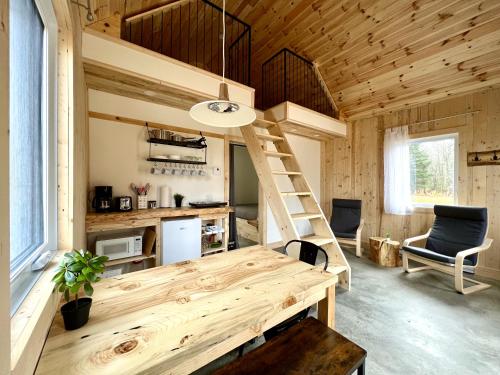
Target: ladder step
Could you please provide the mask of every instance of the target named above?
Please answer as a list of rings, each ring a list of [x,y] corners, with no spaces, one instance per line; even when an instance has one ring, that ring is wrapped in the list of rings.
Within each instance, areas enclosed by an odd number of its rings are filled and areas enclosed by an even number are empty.
[[[334,264],[332,264],[328,266],[326,271],[332,274],[338,275],[347,270],[347,267],[344,265]]]
[[[267,134],[263,134],[259,133],[258,135],[257,133],[257,137],[262,140],[274,142],[284,141],[284,139],[283,137]]]
[[[284,158],[292,157],[293,155],[288,153],[284,153],[273,151],[264,151],[264,154],[269,157]]]
[[[311,236],[308,236],[302,237],[303,240],[311,242],[319,246],[322,246],[330,243],[334,243],[333,238],[328,237],[324,237],[315,235]]]
[[[276,123],[274,122],[261,119],[256,119],[253,123],[254,126],[261,128],[267,129],[271,127],[276,125]]]
[[[291,191],[293,192],[282,192],[280,193],[284,196],[310,196],[313,194],[310,192],[295,192]]]
[[[298,213],[296,214],[291,214],[292,219],[297,220],[308,220],[313,219],[322,218],[323,215],[319,213]]]
[[[280,171],[276,170],[271,172],[275,175],[282,175],[299,176],[303,174],[301,172],[289,171]]]

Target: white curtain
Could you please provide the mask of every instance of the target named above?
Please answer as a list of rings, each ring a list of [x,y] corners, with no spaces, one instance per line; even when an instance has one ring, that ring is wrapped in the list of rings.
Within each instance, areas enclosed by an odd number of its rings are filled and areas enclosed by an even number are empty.
[[[389,214],[403,215],[411,213],[412,210],[410,184],[410,161],[408,135],[408,126],[400,127],[386,129],[384,140],[384,202],[385,212]]]

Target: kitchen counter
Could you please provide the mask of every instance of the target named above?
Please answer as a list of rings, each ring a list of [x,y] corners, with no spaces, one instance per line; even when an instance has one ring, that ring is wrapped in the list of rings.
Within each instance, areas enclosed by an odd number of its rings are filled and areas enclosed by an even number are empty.
[[[224,206],[226,207],[202,208],[185,207],[177,208],[164,208],[150,209],[134,210],[127,212],[123,212],[101,213],[91,212],[86,215],[86,229],[87,233],[97,232],[109,230],[151,226],[157,225],[161,219],[170,218],[192,216],[203,216],[226,215],[234,210],[232,207]]]

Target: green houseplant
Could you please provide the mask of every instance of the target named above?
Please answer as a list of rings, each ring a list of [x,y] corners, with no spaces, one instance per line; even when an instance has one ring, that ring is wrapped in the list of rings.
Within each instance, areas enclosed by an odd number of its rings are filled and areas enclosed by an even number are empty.
[[[104,263],[109,259],[105,256],[94,256],[89,251],[81,250],[74,250],[65,254],[59,265],[53,278],[55,285],[55,289],[64,294],[64,298],[68,302],[61,307],[61,313],[63,317],[65,328],[71,330],[79,328],[87,323],[92,302],[92,298],[79,298],[79,292],[83,286],[84,294],[90,297],[93,293],[92,283],[100,281],[99,275],[104,271],[105,267]],[[74,295],[74,299],[70,301],[71,295]]]
[[[181,194],[176,193],[176,194],[173,195],[176,207],[181,207],[182,205],[182,201],[184,198],[185,197]]]

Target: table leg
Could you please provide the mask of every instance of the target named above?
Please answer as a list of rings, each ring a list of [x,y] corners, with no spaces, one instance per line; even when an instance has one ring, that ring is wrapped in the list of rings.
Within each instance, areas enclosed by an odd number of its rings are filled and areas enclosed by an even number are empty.
[[[357,370],[357,375],[364,375],[365,373],[365,363],[363,360],[363,362]]]
[[[326,289],[326,297],[318,303],[318,319],[324,324],[333,329],[335,328],[335,285],[334,285]]]

